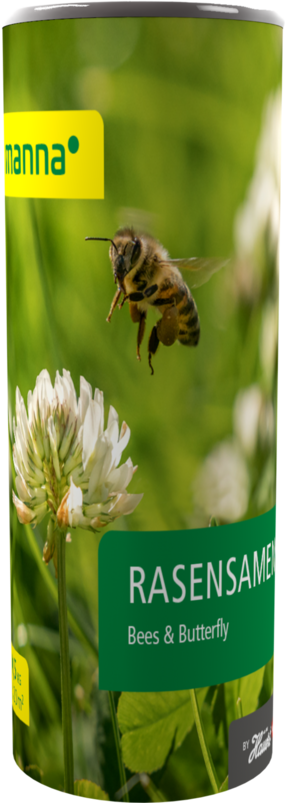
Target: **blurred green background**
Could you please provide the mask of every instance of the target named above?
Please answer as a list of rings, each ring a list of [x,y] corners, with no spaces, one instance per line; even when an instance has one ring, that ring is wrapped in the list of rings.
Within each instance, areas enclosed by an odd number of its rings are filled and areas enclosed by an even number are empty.
[[[105,199],[91,201],[6,199],[10,428],[15,406],[15,389],[18,384],[24,399],[42,368],[48,368],[53,382],[56,370],[69,369],[78,391],[80,375],[104,391],[106,409],[111,403],[131,427],[130,456],[139,467],[129,491],[145,494],[134,514],[114,525],[114,529],[172,529],[207,526],[211,513],[222,523],[257,515],[273,506],[275,498],[275,438],[274,419],[277,355],[277,275],[279,186],[278,157],[282,30],[272,25],[225,21],[127,18],[38,22],[4,28],[5,112],[96,108],[103,116],[105,132]],[[115,312],[110,326],[105,323],[115,288],[106,243],[85,243],[85,236],[112,237],[119,226],[133,224],[159,238],[172,257],[198,256],[231,257],[230,264],[194,293],[200,315],[201,339],[197,349],[160,347],[154,359],[155,374],[151,378],[147,362],[147,336],[155,320],[150,315],[140,365],[136,359],[136,330],[126,307]],[[19,524],[12,509],[13,643],[28,659],[32,678],[30,732],[15,719],[15,755],[20,766],[39,765],[44,783],[62,788],[62,758],[56,590],[53,568],[41,566],[40,554],[45,537],[45,521],[33,533]],[[97,535],[76,530],[67,555],[69,602],[79,629],[71,639],[76,777],[93,779],[113,795],[119,785],[107,700],[97,689],[97,659],[91,644],[97,644]],[[208,782],[191,747],[192,733],[171,759],[167,773],[171,799],[209,794]],[[226,775],[227,747],[223,739],[219,749],[209,713],[205,708],[211,740]]]

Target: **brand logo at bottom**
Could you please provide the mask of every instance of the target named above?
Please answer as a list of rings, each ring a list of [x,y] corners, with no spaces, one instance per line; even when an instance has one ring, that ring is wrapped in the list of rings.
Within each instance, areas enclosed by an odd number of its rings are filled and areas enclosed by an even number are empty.
[[[254,746],[248,758],[248,763],[251,764],[254,759],[258,759],[266,750],[270,749],[271,745],[271,734],[268,728],[266,728],[265,731],[261,731],[260,733],[256,734],[252,737],[252,743]],[[264,735],[266,738],[263,740]]]
[[[267,703],[252,714],[232,722],[229,729],[229,790],[252,779],[265,769],[269,763],[272,755],[272,738],[273,728],[272,723],[273,701],[273,696]]]

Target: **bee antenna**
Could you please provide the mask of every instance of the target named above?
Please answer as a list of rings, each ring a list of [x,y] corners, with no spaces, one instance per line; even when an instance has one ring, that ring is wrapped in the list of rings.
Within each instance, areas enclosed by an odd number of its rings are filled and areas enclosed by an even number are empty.
[[[118,254],[118,250],[115,243],[114,242],[111,238],[93,237],[85,237],[85,240],[91,240],[104,241],[110,241]]]

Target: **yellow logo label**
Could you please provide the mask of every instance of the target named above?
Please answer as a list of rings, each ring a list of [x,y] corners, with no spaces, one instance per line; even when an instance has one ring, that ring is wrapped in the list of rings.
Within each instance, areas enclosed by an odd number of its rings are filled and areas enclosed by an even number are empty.
[[[29,705],[29,668],[26,659],[17,652],[12,645],[12,703],[14,712],[19,719],[27,725],[29,726],[30,722]]]
[[[5,195],[11,197],[39,198],[104,199],[104,130],[102,116],[95,110],[81,111],[21,112],[4,114],[5,185]]]

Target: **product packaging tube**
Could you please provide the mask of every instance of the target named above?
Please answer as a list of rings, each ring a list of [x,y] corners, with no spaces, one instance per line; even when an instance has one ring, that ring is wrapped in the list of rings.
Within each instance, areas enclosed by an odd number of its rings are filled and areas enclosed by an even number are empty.
[[[9,426],[11,490],[12,685],[14,757],[20,769],[42,785],[85,798],[118,801],[165,801],[193,799],[226,791],[252,779],[268,765],[272,754],[274,614],[276,419],[282,21],[271,13],[235,7],[181,3],[115,2],[24,8],[4,28],[5,178],[7,247]]]

